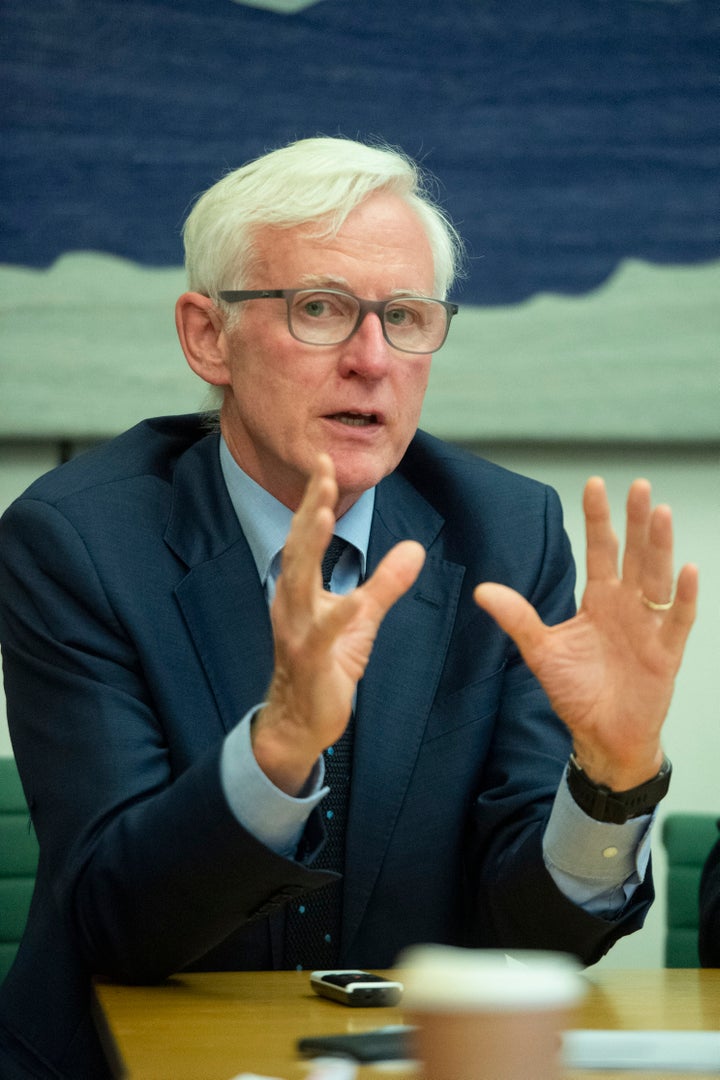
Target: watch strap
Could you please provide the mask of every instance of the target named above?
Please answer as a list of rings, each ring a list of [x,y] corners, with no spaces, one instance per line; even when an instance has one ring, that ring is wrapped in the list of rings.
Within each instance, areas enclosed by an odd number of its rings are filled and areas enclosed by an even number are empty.
[[[605,785],[594,783],[579,765],[575,756],[571,754],[566,774],[569,789],[575,802],[590,817],[600,822],[623,824],[630,819],[638,817],[651,812],[668,791],[672,768],[668,758],[664,757],[661,767],[657,775],[644,783],[628,790],[617,792]]]

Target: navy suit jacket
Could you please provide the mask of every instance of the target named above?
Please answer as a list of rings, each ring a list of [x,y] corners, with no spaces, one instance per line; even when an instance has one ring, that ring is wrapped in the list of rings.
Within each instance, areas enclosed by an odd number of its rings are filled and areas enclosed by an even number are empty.
[[[272,635],[264,591],[222,479],[217,438],[194,416],[152,419],[40,479],[6,513],[0,533],[0,628],[12,742],[41,848],[37,884],[25,938],[0,994],[0,1074],[6,1077],[107,1075],[90,1017],[91,975],[134,981],[157,980],[184,969],[266,969],[282,965],[283,907],[288,899],[323,885],[331,875],[312,868],[312,856],[323,836],[319,813],[312,814],[295,861],[273,854],[236,822],[221,791],[219,761],[223,737],[266,692],[272,664]],[[400,539],[415,538],[428,550],[419,580],[386,616],[358,692],[352,790],[348,824],[341,954],[342,966],[387,967],[405,945],[426,940],[488,947],[561,949],[592,963],[621,935],[639,926],[653,895],[649,877],[621,917],[611,922],[588,915],[561,895],[542,863],[541,838],[570,747],[568,734],[507,636],[472,602],[472,588],[481,580],[503,581],[522,592],[550,624],[573,611],[574,569],[557,498],[553,491],[419,432],[397,470],[377,487],[368,570]]]

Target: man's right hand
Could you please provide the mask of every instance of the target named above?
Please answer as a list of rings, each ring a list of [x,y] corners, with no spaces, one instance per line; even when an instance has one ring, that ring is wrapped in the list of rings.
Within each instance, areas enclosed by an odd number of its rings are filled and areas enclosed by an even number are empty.
[[[271,612],[275,650],[275,665],[266,703],[253,724],[253,749],[259,765],[274,784],[291,795],[299,794],[321,752],[340,738],[350,717],[355,689],[366,668],[380,624],[389,609],[415,581],[425,561],[425,550],[416,541],[403,541],[389,551],[370,578],[344,597],[323,590],[320,563],[333,533],[338,492],[332,460],[325,453],[319,457],[293,521],[283,552],[282,567]]]

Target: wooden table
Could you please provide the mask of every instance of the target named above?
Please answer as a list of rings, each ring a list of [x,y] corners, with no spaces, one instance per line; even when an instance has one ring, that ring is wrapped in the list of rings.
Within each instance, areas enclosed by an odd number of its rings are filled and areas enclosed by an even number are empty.
[[[381,1025],[407,1022],[401,1007],[376,1009],[347,1008],[316,996],[310,988],[308,973],[284,972],[244,972],[240,973],[204,973],[178,976],[157,987],[130,987],[98,982],[96,989],[100,1009],[110,1037],[132,1080],[229,1080],[244,1072],[288,1080],[307,1079],[310,1065],[297,1056],[294,1045],[299,1036],[367,1030]],[[720,970],[668,969],[622,971],[590,969],[586,974],[589,991],[575,1019],[576,1027],[603,1029],[667,1029],[720,1030]],[[567,1071],[565,1080],[659,1080],[657,1075],[643,1072]],[[358,1080],[413,1080],[417,1073],[408,1067],[396,1067],[390,1072],[364,1065],[358,1072]],[[692,1073],[693,1080],[705,1080],[710,1074]],[[681,1074],[664,1073],[661,1080],[673,1080]]]

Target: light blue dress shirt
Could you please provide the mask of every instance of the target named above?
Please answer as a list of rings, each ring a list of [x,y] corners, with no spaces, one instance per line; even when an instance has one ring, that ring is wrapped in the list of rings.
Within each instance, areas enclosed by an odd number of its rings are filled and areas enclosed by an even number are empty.
[[[651,814],[620,826],[598,822],[588,816],[576,805],[563,778],[558,790],[543,841],[545,863],[556,884],[567,897],[595,915],[608,918],[617,916],[645,875],[650,852]],[[309,815],[329,791],[324,782],[324,763],[321,756],[299,797],[291,797],[274,786],[255,761],[251,741],[251,722],[261,703],[247,713],[226,737],[221,756],[221,781],[228,803],[239,822],[268,847],[284,857],[293,857]],[[224,440],[220,439],[220,462],[228,493],[253,555],[268,600],[271,604],[281,566],[282,551],[292,519],[292,512],[251,479],[235,462]],[[350,543],[333,571],[332,591],[346,594],[364,577],[374,502],[374,488],[364,493],[335,526],[335,533]]]

